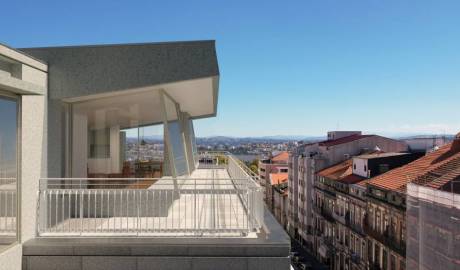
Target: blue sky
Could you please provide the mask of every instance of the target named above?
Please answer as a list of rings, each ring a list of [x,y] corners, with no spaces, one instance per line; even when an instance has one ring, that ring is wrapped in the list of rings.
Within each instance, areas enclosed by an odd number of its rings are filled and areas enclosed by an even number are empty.
[[[343,1],[235,1],[149,1],[8,1],[2,4],[2,11],[0,34],[1,42],[17,47],[210,39],[216,39],[221,78],[218,114],[216,118],[197,121],[195,127],[198,136],[220,135],[243,136],[288,135],[324,135],[327,130],[347,129],[384,134],[419,133],[452,133],[460,131],[460,1],[385,1],[381,0]]]

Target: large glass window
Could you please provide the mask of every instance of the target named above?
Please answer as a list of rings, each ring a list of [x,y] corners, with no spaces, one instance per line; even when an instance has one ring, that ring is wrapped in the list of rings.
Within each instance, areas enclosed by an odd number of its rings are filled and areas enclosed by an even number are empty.
[[[115,95],[79,101],[71,104],[71,125],[70,136],[72,141],[70,162],[71,176],[78,178],[159,178],[165,175],[170,175],[169,168],[165,163],[164,146],[164,140],[163,109],[160,91],[145,91],[120,95]]]
[[[0,249],[9,245],[17,240],[17,200],[18,166],[17,162],[18,158],[18,103],[17,99],[0,96]]]
[[[164,128],[163,124],[127,129],[122,131],[125,138],[122,152],[123,168],[123,175],[129,177],[134,176],[137,178],[159,178],[170,173],[165,171],[167,167],[164,161]]]
[[[169,96],[161,90],[149,90],[149,91],[114,94],[104,97],[88,98],[70,103],[69,131],[68,135],[71,142],[68,165],[70,172],[66,174],[75,178],[159,178],[165,176],[179,176],[189,174],[194,168],[194,157],[197,153],[192,123],[187,114],[180,111],[180,106]]]

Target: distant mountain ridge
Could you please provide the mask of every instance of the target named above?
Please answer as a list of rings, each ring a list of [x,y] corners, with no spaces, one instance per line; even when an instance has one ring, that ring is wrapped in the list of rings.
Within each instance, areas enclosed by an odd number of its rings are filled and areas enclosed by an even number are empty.
[[[250,136],[246,137],[228,136],[221,136],[217,136],[197,137],[197,143],[214,143],[237,142],[244,142],[248,143],[253,142],[275,142],[298,141],[310,142],[326,140],[326,136],[314,136],[292,135],[284,135],[262,136]],[[393,138],[401,140],[407,139],[422,138],[432,138],[434,137],[439,138],[444,137],[447,139],[451,139],[456,135],[448,134],[400,134],[396,135],[392,136],[385,136],[388,137]],[[163,135],[149,135],[138,138],[148,141],[154,141],[163,140]],[[137,140],[137,137],[128,137],[128,141]]]
[[[275,142],[298,141],[315,141],[324,140],[326,137],[314,136],[304,136],[275,135],[275,136],[248,137],[221,136],[197,137],[197,143],[202,143],[223,142],[221,143],[230,142],[249,142],[247,143],[256,142],[271,142],[271,143]]]

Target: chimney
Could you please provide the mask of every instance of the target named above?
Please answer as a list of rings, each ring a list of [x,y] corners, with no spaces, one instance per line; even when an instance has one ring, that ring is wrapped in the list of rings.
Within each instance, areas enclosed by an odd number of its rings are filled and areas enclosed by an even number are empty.
[[[460,152],[460,131],[454,138],[454,139],[451,146],[451,151],[456,152]]]

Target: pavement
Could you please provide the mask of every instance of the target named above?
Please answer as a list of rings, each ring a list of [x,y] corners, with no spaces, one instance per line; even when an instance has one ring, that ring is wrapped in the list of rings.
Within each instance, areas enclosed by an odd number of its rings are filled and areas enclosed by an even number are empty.
[[[298,252],[299,256],[303,258],[300,262],[308,262],[312,266],[311,270],[326,270],[330,267],[321,263],[311,254],[304,248],[303,248],[297,240],[293,239],[291,239],[291,252]],[[300,268],[292,263],[294,269],[298,269],[300,270]]]

